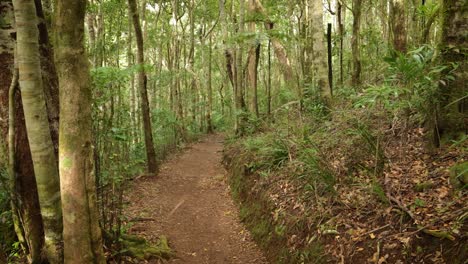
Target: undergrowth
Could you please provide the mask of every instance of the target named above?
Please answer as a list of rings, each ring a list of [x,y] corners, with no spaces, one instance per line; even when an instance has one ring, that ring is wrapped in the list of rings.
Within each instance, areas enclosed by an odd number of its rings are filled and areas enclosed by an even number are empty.
[[[225,161],[231,171],[230,182],[233,195],[241,205],[241,218],[245,222],[260,245],[267,249],[267,256],[275,263],[320,263],[327,260],[369,261],[378,257],[385,261],[396,261],[424,262],[430,259],[444,259],[452,263],[459,263],[466,255],[463,245],[466,215],[462,200],[466,197],[462,174],[466,172],[466,141],[462,138],[442,148],[436,153],[427,148],[425,121],[431,114],[427,105],[420,105],[416,99],[424,92],[429,98],[438,95],[428,90],[437,86],[436,75],[445,69],[428,67],[431,54],[425,48],[409,54],[411,58],[404,64],[402,56],[390,62],[390,75],[381,88],[372,87],[341,102],[336,102],[337,107],[328,114],[323,114],[322,108],[316,107],[302,111],[289,108],[275,113],[272,124],[262,124],[257,127],[257,133],[248,134],[242,138],[232,137],[226,141]],[[456,166],[452,177],[463,187],[447,186],[451,166]],[[419,68],[410,73],[401,72],[406,68],[419,63]],[[414,89],[406,91],[396,90],[399,84],[406,86],[411,85]],[[441,240],[437,243],[429,243],[434,237]],[[399,76],[412,73],[416,76]]]

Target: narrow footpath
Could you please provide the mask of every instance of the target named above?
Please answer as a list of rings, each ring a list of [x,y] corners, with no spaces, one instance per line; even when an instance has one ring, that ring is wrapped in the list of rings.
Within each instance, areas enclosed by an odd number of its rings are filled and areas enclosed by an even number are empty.
[[[249,233],[239,221],[237,208],[231,198],[226,181],[226,172],[221,164],[222,152],[222,137],[218,135],[211,135],[190,146],[185,150],[164,163],[158,176],[154,177],[144,177],[135,181],[130,189],[126,198],[128,205],[125,209],[125,216],[135,221],[128,232],[142,236],[153,242],[160,234],[168,237],[170,246],[175,250],[176,258],[169,260],[168,263],[209,264],[255,264],[267,263],[261,251],[253,241]],[[159,263],[155,260],[149,263]]]

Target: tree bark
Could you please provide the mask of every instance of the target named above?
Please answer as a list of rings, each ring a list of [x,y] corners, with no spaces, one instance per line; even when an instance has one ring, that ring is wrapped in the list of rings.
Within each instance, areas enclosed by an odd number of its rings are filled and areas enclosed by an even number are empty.
[[[21,96],[18,88],[13,92],[14,112],[13,121],[14,127],[10,128],[14,134],[14,141],[9,142],[14,150],[14,175],[10,175],[15,180],[14,184],[17,201],[18,217],[22,225],[17,236],[24,236],[24,246],[30,262],[41,262],[45,257],[43,253],[44,238],[43,227],[38,198],[37,187],[25,124]],[[41,5],[41,1],[35,0],[36,13],[38,17],[39,41],[40,46],[43,87],[46,100],[51,135],[56,152],[58,145],[58,94],[57,77],[52,59],[52,53],[48,38],[48,34]],[[0,79],[5,81],[0,83],[0,119],[9,120],[8,113],[8,85],[13,75],[13,48],[15,44],[14,18],[12,0],[0,0],[0,6],[3,24],[0,30]],[[4,126],[9,122],[1,122],[0,127],[1,138],[5,139],[9,127]]]
[[[406,53],[407,47],[407,35],[405,11],[404,0],[392,0],[392,21],[391,26],[392,24],[393,42],[393,48],[397,51],[401,53]]]
[[[344,36],[344,30],[343,11],[343,7],[341,1],[339,0],[338,2],[337,13],[337,17],[339,36],[339,64],[340,80],[340,84],[342,87],[344,83],[343,62],[343,56],[344,52],[343,48]]]
[[[259,118],[258,95],[258,70],[260,54],[260,50],[261,46],[258,40],[256,38],[252,44],[249,51],[248,60],[248,68],[249,88],[252,92],[252,96],[250,106],[251,111],[255,114],[257,118]],[[253,18],[255,14],[255,0],[249,0],[248,11]],[[249,32],[256,35],[256,25],[255,21],[249,22]]]
[[[235,73],[236,87],[235,91],[236,95],[237,110],[245,111],[244,91],[245,87],[243,65],[243,55],[244,51],[243,47],[243,43],[239,43],[236,52]],[[245,0],[240,0],[239,5],[239,13],[238,30],[238,34],[241,35],[244,33],[245,19]],[[244,113],[238,113],[237,117],[238,121],[238,125],[235,132],[239,135],[243,135],[245,122],[244,121]]]
[[[140,98],[141,113],[143,118],[144,133],[147,161],[148,173],[155,173],[158,169],[157,165],[153,139],[152,132],[152,128],[148,96],[147,89],[147,78],[146,73],[144,67],[144,55],[143,36],[138,13],[137,7],[136,0],[128,0],[129,8],[132,19],[135,32],[135,36],[137,45],[137,63],[139,64],[138,83]]]
[[[332,47],[333,49],[332,42],[332,25],[333,24],[329,23],[327,25],[327,47],[328,53],[327,51],[328,63],[328,78],[330,90],[330,96],[333,96],[333,60]]]
[[[352,60],[353,64],[352,81],[352,86],[356,89],[360,89],[361,83],[361,69],[360,46],[360,26],[361,20],[362,4],[362,0],[353,0],[353,6],[352,10],[353,16],[352,41],[351,40],[352,51]]]
[[[207,132],[209,133],[213,133],[214,131],[212,120],[213,99],[212,88],[212,51],[213,45],[211,33],[210,32],[209,38],[209,42],[208,71],[208,99],[207,120]]]
[[[465,1],[461,0],[444,0],[442,7],[442,37],[440,45],[441,55],[442,62],[447,65],[456,64],[457,68],[453,73],[455,80],[447,82],[446,79],[440,86],[442,95],[440,99],[440,112],[437,126],[439,135],[450,134],[454,135],[460,132],[464,133],[468,133],[468,97],[467,99],[468,89],[466,84],[468,81],[468,64],[467,60],[468,46],[468,30],[466,22],[466,17],[468,13],[468,9]]]
[[[328,80],[327,50],[325,45],[325,41],[323,29],[323,6],[321,0],[308,0],[308,17],[307,22],[308,32],[307,46],[308,44],[307,53],[307,60],[310,61],[310,70],[305,74],[311,76],[305,79],[309,79],[309,87],[316,87],[320,93],[321,98],[325,102],[327,106],[331,106],[331,92],[330,85]]]
[[[84,45],[84,22],[86,6],[86,0],[58,0],[56,4],[56,29],[55,34],[56,46],[56,63],[59,80],[60,92],[60,109],[59,162],[63,215],[64,263],[105,263],[102,245],[102,238],[96,201],[96,192],[93,160],[91,94],[89,67]]]
[[[296,77],[292,66],[288,56],[286,50],[279,40],[270,34],[270,39],[272,46],[277,58],[280,63],[283,70],[284,79],[288,82],[292,82],[296,83]],[[264,26],[267,31],[273,30],[274,26],[274,22],[269,18],[267,13],[265,9],[259,0],[254,0],[255,8],[255,12],[262,14],[265,18]]]
[[[62,215],[60,199],[60,188],[58,170],[54,146],[51,137],[41,71],[39,47],[39,34],[37,26],[36,6],[33,0],[13,0],[17,30],[17,47],[19,75],[19,81],[22,99],[27,132],[36,179],[42,218],[44,226],[45,244],[46,255],[50,263],[62,263]]]

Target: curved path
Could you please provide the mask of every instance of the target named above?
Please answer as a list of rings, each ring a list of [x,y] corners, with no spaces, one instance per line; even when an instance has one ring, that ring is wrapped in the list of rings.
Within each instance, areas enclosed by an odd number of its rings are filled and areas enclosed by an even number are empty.
[[[176,257],[167,263],[212,264],[234,263],[239,264],[256,264],[267,263],[259,248],[252,240],[248,232],[239,221],[237,208],[231,198],[226,182],[226,173],[221,164],[222,148],[222,136],[213,135],[204,138],[164,163],[158,177],[146,177],[136,180],[128,192],[127,200],[129,205],[125,210],[125,215],[136,222],[129,231],[153,240],[162,234],[168,237],[170,246],[176,251]]]

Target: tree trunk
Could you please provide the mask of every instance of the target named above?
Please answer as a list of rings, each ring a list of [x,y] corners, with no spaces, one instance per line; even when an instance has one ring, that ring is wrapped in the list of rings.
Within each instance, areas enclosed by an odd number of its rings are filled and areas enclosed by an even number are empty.
[[[64,263],[105,263],[102,245],[102,238],[98,220],[99,219],[96,201],[96,193],[93,158],[91,92],[88,60],[84,45],[84,22],[86,6],[86,0],[58,0],[56,4],[56,29],[55,34],[56,62],[60,88],[60,109],[59,162],[63,215]]]
[[[362,0],[353,0],[353,6],[352,10],[353,16],[352,41],[351,40],[352,51],[352,60],[353,64],[352,81],[352,86],[356,89],[360,89],[361,83],[361,69],[360,46],[360,27],[362,7]]]
[[[249,87],[252,91],[251,108],[250,106],[251,111],[255,113],[256,117],[259,118],[258,97],[258,69],[260,54],[260,49],[261,47],[259,42],[256,38],[251,46],[248,57],[248,69]],[[249,13],[253,18],[255,14],[255,0],[249,0]],[[256,25],[255,21],[249,22],[249,32],[256,35]]]
[[[466,1],[460,0],[444,0],[441,13],[443,14],[442,25],[442,40],[440,46],[442,62],[447,65],[454,64],[459,65],[454,73],[455,80],[444,83],[440,85],[442,95],[440,99],[440,108],[439,118],[437,126],[439,134],[455,135],[460,132],[464,133],[468,133],[468,97],[467,99],[468,89],[466,84],[468,81],[468,64],[467,55],[468,43],[466,21],[467,8]],[[439,141],[437,136],[436,141]]]
[[[406,53],[407,46],[406,22],[404,0],[392,0],[392,21],[391,26],[392,24],[393,42],[393,48],[397,51],[401,53]]]
[[[42,251],[44,243],[44,237],[42,220],[39,205],[39,200],[37,192],[37,187],[29,145],[26,133],[21,95],[18,89],[15,89],[13,96],[14,106],[14,116],[13,121],[14,141],[10,142],[14,150],[14,175],[9,175],[14,178],[14,184],[18,207],[18,217],[22,224],[22,230],[17,229],[19,237],[24,235],[26,253],[30,262],[40,262],[44,255]],[[47,30],[41,5],[41,1],[35,0],[36,13],[38,17],[39,39],[41,59],[43,85],[48,113],[50,130],[53,143],[56,151],[58,146],[58,93],[57,76],[54,68],[52,50],[49,43]],[[6,107],[8,104],[8,87],[6,86],[13,74],[13,47],[15,43],[14,36],[14,18],[12,4],[12,0],[1,0],[0,7],[3,11],[1,20],[5,22],[0,30],[0,75],[0,79],[5,81],[0,86],[0,118],[7,120],[11,119],[4,114],[9,111]],[[0,124],[0,133],[2,138],[6,140],[6,135],[8,128]]]
[[[144,67],[144,54],[143,37],[139,19],[139,15],[137,9],[136,0],[128,0],[129,8],[132,19],[135,32],[135,36],[137,45],[137,63],[139,64],[138,83],[140,95],[140,99],[141,111],[143,119],[144,132],[147,160],[148,172],[154,173],[158,170],[157,165],[152,133],[152,127],[150,113],[148,96],[147,89],[147,78],[146,73]]]
[[[244,90],[245,87],[244,84],[243,57],[243,43],[239,43],[236,53],[236,67],[235,71],[236,81],[236,96],[237,110],[245,111]],[[241,35],[244,33],[245,15],[245,0],[240,0],[239,5],[239,13],[238,30],[238,34]],[[236,131],[237,135],[243,135],[244,131],[244,114],[240,113],[240,117],[238,113],[238,125]]]
[[[338,0],[337,15],[338,28],[339,34],[339,62],[340,82],[340,86],[343,86],[344,82],[343,63],[343,56],[344,52],[343,48],[344,36],[344,23],[342,13],[343,7],[340,0],[339,2]]]
[[[42,79],[41,71],[39,47],[39,35],[37,24],[36,7],[33,0],[14,0],[15,15],[17,28],[17,51],[18,57],[19,79],[27,132],[37,185],[42,217],[44,225],[45,244],[46,254],[50,263],[62,263],[62,215],[60,199],[60,185],[55,151],[51,136]]]
[[[213,98],[212,89],[212,50],[213,46],[211,33],[210,32],[209,38],[209,42],[208,71],[208,99],[207,120],[207,132],[209,133],[213,133],[214,131],[212,121]]]
[[[286,50],[279,40],[275,37],[273,35],[269,35],[272,46],[277,58],[281,65],[283,72],[284,78],[286,82],[293,82],[294,87],[296,87],[296,77],[292,66],[288,56]],[[274,26],[274,22],[269,18],[267,13],[265,9],[259,0],[254,0],[255,8],[255,12],[257,12],[265,17],[265,21],[264,25],[266,30],[269,31],[273,30]]]
[[[327,25],[327,45],[328,53],[327,51],[328,63],[328,78],[330,90],[330,96],[333,96],[333,60],[332,47],[333,49],[332,42],[332,25],[333,24],[329,23]]]
[[[308,79],[310,80],[309,87],[317,87],[323,101],[329,106],[331,106],[331,91],[328,79],[327,67],[327,50],[325,45],[325,41],[323,29],[323,6],[321,0],[309,0],[308,5],[308,17],[307,21],[308,31],[308,46],[307,50],[309,51],[307,55],[310,62],[311,70],[305,74],[311,75]]]
[[[268,41],[268,68],[267,91],[267,114],[269,118],[271,115],[271,91],[272,87],[271,78],[271,55],[271,41]]]

